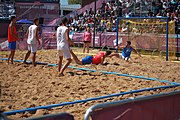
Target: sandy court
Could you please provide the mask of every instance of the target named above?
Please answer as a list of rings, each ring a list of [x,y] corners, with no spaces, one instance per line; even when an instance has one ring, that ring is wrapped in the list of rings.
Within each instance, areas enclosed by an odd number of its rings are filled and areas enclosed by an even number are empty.
[[[65,71],[65,76],[61,77],[57,77],[57,67],[49,67],[45,65],[37,65],[35,68],[34,66],[20,63],[16,63],[12,65],[7,65],[6,62],[1,60],[0,63],[1,97],[2,102],[0,102],[1,109],[5,111],[9,111],[13,110],[26,108],[59,103],[96,97],[133,90],[158,86],[164,86],[169,84],[156,81],[149,81],[145,80],[119,76],[115,75],[106,75],[99,72],[93,72],[76,70],[69,68]],[[98,71],[104,70],[105,71],[110,71],[127,74],[150,77],[151,78],[158,78],[162,80],[168,80],[172,82],[180,82],[180,62],[165,62],[165,59],[161,59],[157,57],[145,56],[140,58],[133,54],[133,63],[128,63],[122,60],[114,58],[110,59],[111,58],[106,59],[108,65],[87,65],[83,66],[77,65],[74,62],[70,65],[73,66],[94,69]],[[84,103],[80,104],[72,105],[45,110],[41,110],[34,112],[14,115],[9,117],[16,120],[20,118],[24,118],[32,116],[37,116],[45,114],[60,112],[68,112],[74,115],[76,120],[82,120],[84,116],[86,109],[95,104],[105,102],[124,99],[126,98],[140,96],[149,95],[157,93],[178,90],[180,90],[180,87],[163,90],[151,91],[117,97]],[[38,51],[37,56],[37,61],[52,63],[57,63],[57,54],[56,50],[46,50],[42,51]],[[14,59],[23,59],[26,51],[17,51]],[[9,52],[3,51],[0,52],[0,57],[7,57],[8,53]],[[97,53],[99,50],[91,50],[92,53]],[[76,48],[74,51],[77,52],[83,51]],[[79,53],[78,57],[82,58],[86,55],[80,55]]]

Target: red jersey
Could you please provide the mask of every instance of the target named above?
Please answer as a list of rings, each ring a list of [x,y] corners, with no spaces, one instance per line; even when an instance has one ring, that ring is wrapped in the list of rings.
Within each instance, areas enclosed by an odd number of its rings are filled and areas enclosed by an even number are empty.
[[[8,42],[13,42],[18,41],[16,40],[18,39],[13,36],[12,35],[10,31],[10,25],[8,28]],[[12,31],[16,36],[17,34],[16,29],[14,25],[12,29],[14,31]]]
[[[98,55],[93,56],[93,62],[91,63],[96,64],[97,64],[101,63],[101,59],[104,55],[105,56],[104,52],[101,52],[97,54]]]

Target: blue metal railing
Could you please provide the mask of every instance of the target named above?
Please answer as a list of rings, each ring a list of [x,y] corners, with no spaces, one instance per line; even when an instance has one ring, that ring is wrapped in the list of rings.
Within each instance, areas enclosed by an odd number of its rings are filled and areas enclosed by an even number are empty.
[[[5,115],[13,115],[17,113],[22,113],[30,111],[35,111],[41,109],[49,109],[51,108],[63,106],[76,104],[79,103],[84,103],[89,101],[93,101],[107,98],[116,97],[123,95],[131,94],[136,93],[147,91],[155,90],[160,89],[166,89],[174,87],[176,87],[180,86],[180,84],[174,84],[176,85],[162,86],[151,88],[145,88],[137,90],[134,90],[126,92],[122,92],[120,93],[107,95],[93,98],[89,98],[84,100],[77,100],[70,102],[65,102],[58,104],[53,104],[45,106],[40,106],[32,108],[28,108],[20,110],[15,110],[7,112],[4,112]]]

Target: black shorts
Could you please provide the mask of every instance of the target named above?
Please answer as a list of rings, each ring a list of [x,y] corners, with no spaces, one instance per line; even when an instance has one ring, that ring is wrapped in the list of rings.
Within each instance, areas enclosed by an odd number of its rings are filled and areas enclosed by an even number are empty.
[[[84,43],[91,43],[91,41],[84,41]]]

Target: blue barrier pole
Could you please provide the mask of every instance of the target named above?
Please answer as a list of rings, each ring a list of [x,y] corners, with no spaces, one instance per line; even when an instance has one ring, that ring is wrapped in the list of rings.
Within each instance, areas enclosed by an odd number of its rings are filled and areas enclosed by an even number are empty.
[[[167,17],[166,19],[166,61],[168,61],[168,50],[169,52],[168,47],[168,36],[169,32],[168,27],[168,21],[169,21]]]
[[[107,98],[116,97],[123,95],[131,94],[136,93],[147,91],[161,89],[165,89],[169,88],[176,87],[180,86],[180,84],[176,84],[174,85],[166,86],[162,86],[151,88],[145,88],[138,90],[134,90],[126,92],[122,92],[117,94],[112,94],[104,96],[97,97],[93,98],[89,98],[84,100],[78,100],[70,102],[65,102],[58,104],[53,104],[45,106],[40,106],[32,108],[28,108],[20,110],[15,110],[7,112],[4,112],[5,115],[13,115],[17,113],[22,113],[30,111],[35,111],[41,109],[49,109],[51,108],[63,106],[76,104],[79,103],[84,103],[89,101],[93,101]]]
[[[119,19],[117,17],[116,24],[116,34],[117,32],[116,37],[116,53],[118,53],[118,40],[119,32],[118,34],[119,30]]]
[[[177,44],[176,55],[178,61],[179,54],[178,56],[179,52],[179,38],[180,34],[177,33],[177,39],[176,46]]]

